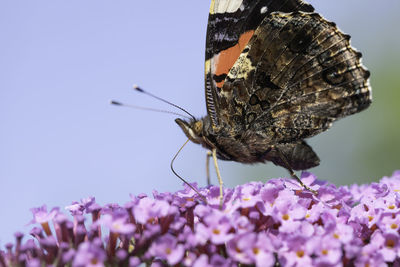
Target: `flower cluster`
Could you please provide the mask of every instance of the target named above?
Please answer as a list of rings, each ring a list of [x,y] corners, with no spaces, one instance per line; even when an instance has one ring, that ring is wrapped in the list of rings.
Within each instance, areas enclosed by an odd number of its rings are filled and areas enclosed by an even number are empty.
[[[84,199],[67,207],[72,216],[67,216],[57,208],[48,211],[45,206],[33,210],[33,223],[38,225],[29,232],[33,237],[24,242],[22,234],[17,232],[15,244],[7,244],[4,251],[0,251],[0,266],[105,266],[137,266],[141,264],[160,266],[278,266],[385,266],[389,263],[399,266],[400,262],[400,170],[389,177],[384,177],[380,182],[367,185],[337,187],[329,183],[318,181],[312,173],[303,172],[302,181],[319,194],[315,195],[304,190],[292,179],[273,179],[266,183],[253,182],[238,186],[233,189],[225,189],[222,208],[219,199],[219,188],[215,186],[197,189],[203,196],[202,198],[189,187],[174,193],[153,193],[153,198],[145,195],[132,196],[130,201],[123,206],[112,204],[101,206],[92,198]]]

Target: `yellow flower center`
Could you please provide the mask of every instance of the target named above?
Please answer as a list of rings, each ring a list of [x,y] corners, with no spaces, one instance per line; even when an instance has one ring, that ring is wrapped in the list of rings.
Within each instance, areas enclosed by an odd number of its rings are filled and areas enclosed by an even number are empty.
[[[220,230],[218,229],[213,229],[213,233],[217,235],[221,234],[220,233]]]
[[[337,239],[341,238],[340,237],[338,234],[334,233],[333,237]]]
[[[389,238],[386,242],[386,246],[389,248],[393,248],[395,245],[395,241],[390,239]]]
[[[283,220],[289,220],[289,218],[290,218],[288,214],[284,214],[282,217]]]
[[[395,209],[395,207],[392,203],[392,205],[388,206],[389,209]]]
[[[391,225],[391,229],[397,229],[398,227],[398,225],[394,223]]]
[[[253,247],[253,252],[254,254],[258,254],[259,252],[259,248],[255,247],[254,249]]]
[[[372,221],[374,217],[370,216],[368,216],[369,223],[370,222]]]
[[[323,251],[322,249],[322,254],[325,255],[329,254],[328,253],[328,250],[324,249]]]
[[[296,255],[300,258],[302,258],[304,255],[305,254],[303,250],[300,250],[296,252]]]
[[[117,223],[113,223],[113,225],[112,225],[114,229],[119,230],[121,229],[121,225]]]
[[[169,254],[167,255],[171,254],[172,250],[170,248],[166,248],[165,252],[167,253],[165,254]]]

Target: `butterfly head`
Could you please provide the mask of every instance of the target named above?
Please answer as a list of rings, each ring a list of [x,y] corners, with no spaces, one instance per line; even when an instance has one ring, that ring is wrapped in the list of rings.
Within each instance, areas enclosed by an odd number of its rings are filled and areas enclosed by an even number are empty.
[[[203,138],[203,121],[201,120],[195,120],[185,121],[179,118],[175,120],[175,121],[181,128],[185,134],[191,141],[195,143],[200,144],[204,143]]]
[[[193,119],[189,121],[185,121],[181,119],[176,119],[175,121],[181,128],[187,137],[193,142],[201,145],[207,149],[211,150],[215,148],[217,149],[217,158],[225,160],[232,160],[232,158],[224,153],[221,152],[220,148],[221,148],[218,137],[221,131],[215,132],[210,119],[208,115],[198,120]],[[222,130],[218,128],[217,130]],[[224,133],[221,134],[224,135]]]

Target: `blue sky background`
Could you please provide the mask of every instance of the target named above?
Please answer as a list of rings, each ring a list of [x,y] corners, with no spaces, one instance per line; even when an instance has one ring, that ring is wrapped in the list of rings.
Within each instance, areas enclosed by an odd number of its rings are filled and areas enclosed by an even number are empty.
[[[173,108],[130,90],[134,83],[187,109],[196,116],[206,115],[203,81],[204,47],[209,1],[174,1],[36,0],[0,0],[0,217],[0,247],[13,239],[13,233],[18,230],[26,231],[31,228],[25,226],[31,219],[30,208],[44,204],[63,207],[75,200],[94,195],[100,204],[115,202],[122,204],[129,199],[129,194],[150,193],[154,189],[161,191],[178,190],[182,184],[169,170],[170,160],[186,139],[171,115],[119,108],[108,104],[113,98],[124,102],[169,110]],[[321,159],[321,166],[311,170],[321,178],[340,184],[371,182],[400,168],[399,84],[400,42],[398,28],[400,24],[400,2],[396,0],[375,1],[369,0],[310,1],[317,10],[328,19],[336,22],[343,31],[352,35],[352,44],[363,52],[365,65],[371,70],[374,102],[368,110],[340,121],[329,131],[309,140]],[[288,175],[284,169],[271,165],[244,166],[237,163],[220,162],[221,171],[227,188],[249,180],[261,180]],[[205,151],[197,145],[188,144],[176,160],[175,170],[189,180],[205,185]]]

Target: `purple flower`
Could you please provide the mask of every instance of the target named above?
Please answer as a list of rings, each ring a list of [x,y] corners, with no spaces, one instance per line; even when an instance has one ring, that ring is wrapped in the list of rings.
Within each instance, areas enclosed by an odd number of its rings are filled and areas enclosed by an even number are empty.
[[[301,176],[304,183],[318,191],[317,197],[304,189],[293,179],[273,179],[266,183],[254,182],[238,186],[233,189],[225,188],[222,208],[219,201],[219,186],[197,188],[207,203],[187,186],[175,193],[166,193],[153,192],[153,199],[145,195],[132,196],[129,202],[122,206],[115,204],[99,205],[92,196],[74,203],[67,208],[74,217],[65,215],[55,208],[48,212],[46,206],[32,209],[33,217],[32,223],[39,224],[30,231],[31,238],[24,243],[21,232],[15,235],[15,242],[6,245],[4,251],[0,250],[0,266],[39,266],[46,265],[91,266],[140,266],[144,264],[155,266],[175,265],[190,266],[234,266],[241,265],[264,266],[400,266],[400,170],[391,177],[385,177],[380,181],[369,185],[337,187],[326,182],[317,181],[315,175],[305,172]]]
[[[195,206],[197,201],[199,198],[198,194],[194,191],[188,185],[184,184],[184,189],[176,192],[175,196],[174,197],[171,195],[172,200],[176,206],[189,208]],[[193,183],[192,186],[199,191],[202,191],[197,185],[196,183]]]
[[[204,254],[201,254],[194,263],[193,266],[194,267],[207,267],[211,266],[209,263],[209,259],[208,255]]]
[[[362,203],[359,204],[352,209],[351,215],[349,219],[350,222],[356,222],[356,223],[365,225],[369,228],[370,228],[377,223],[381,216],[382,210],[380,209],[375,209],[374,202],[372,199],[364,199]]]
[[[318,243],[318,244],[315,248],[314,252],[317,257],[315,261],[316,262],[318,266],[334,266],[338,264],[342,259],[342,246],[341,242],[337,239],[329,235],[321,237],[315,237],[315,238],[313,242]]]
[[[237,236],[228,242],[227,247],[227,251],[230,258],[240,263],[245,264],[256,264],[256,266],[273,266],[275,259],[273,253],[273,249],[268,238],[265,234],[248,233],[246,234],[242,234]]]
[[[230,257],[231,258],[240,263],[245,264],[253,264],[254,262],[254,258],[252,254],[253,254],[251,250],[253,245],[256,243],[257,235],[254,233],[248,233],[246,234],[242,234],[237,236],[233,239],[228,242],[227,247],[227,251]]]
[[[173,236],[169,234],[167,234],[159,238],[153,243],[149,249],[149,255],[153,257],[159,257],[159,258],[167,261],[169,265],[174,265],[181,261],[184,255],[184,246],[181,244],[177,244],[177,239]]]
[[[233,261],[234,260],[228,259],[218,254],[213,254],[211,257],[210,262],[210,266],[228,267],[234,266]]]
[[[91,196],[86,198],[81,199],[81,201],[82,205],[86,208],[84,209],[88,209],[91,205],[95,204],[95,197]]]
[[[120,234],[125,235],[129,235],[133,234],[136,229],[136,227],[132,224],[128,222],[128,218],[126,217],[121,217],[113,218],[111,215],[107,214],[102,217],[100,222],[98,224],[103,225],[109,228],[111,232]]]
[[[343,223],[338,223],[335,228],[331,234],[331,238],[332,237],[338,240],[343,244],[347,244],[351,242],[353,240],[354,236],[354,230],[349,224],[348,226],[345,222]]]
[[[56,216],[59,211],[59,208],[53,208],[49,213],[47,210],[47,206],[45,205],[42,206],[37,208],[32,208],[31,211],[33,215],[33,218],[31,222],[30,223],[32,224],[37,223],[41,224],[46,223],[50,221]]]
[[[263,186],[260,190],[260,195],[263,201],[267,204],[268,204],[272,205],[275,201],[275,200],[278,196],[279,192],[285,189],[286,188],[283,179],[280,179],[276,180],[271,180]]]
[[[65,207],[65,209],[70,211],[72,215],[82,215],[86,210],[86,213],[91,213],[90,208],[92,205],[96,205],[94,197],[86,197],[88,198],[84,198],[79,202],[74,201],[71,205]]]
[[[375,208],[381,209],[383,213],[396,214],[400,212],[400,208],[399,201],[397,194],[398,193],[392,191],[387,194],[386,193],[384,197],[377,197],[374,203]]]
[[[369,243],[359,249],[361,250],[355,260],[355,266],[359,267],[372,266],[387,266],[384,259],[380,253],[377,253],[379,248],[378,244],[373,243]]]
[[[385,233],[395,233],[393,234],[399,233],[400,227],[400,214],[383,214],[380,219],[380,220],[376,222],[376,225]]]
[[[33,215],[33,218],[30,223],[32,224],[37,223],[41,224],[42,227],[46,234],[46,235],[50,236],[52,234],[50,229],[49,222],[54,219],[54,218],[59,212],[59,208],[54,208],[49,212],[47,212],[47,208],[45,204],[41,207],[37,208],[32,208],[31,211]]]
[[[233,205],[230,209],[246,208],[250,208],[256,206],[257,204],[258,203],[263,201],[260,194],[259,195],[260,189],[261,189],[263,184],[261,183],[257,183],[253,182],[255,183],[250,183],[236,187],[234,191],[232,197],[236,200],[232,203]]]
[[[204,243],[206,241],[210,240],[214,244],[218,245],[223,244],[232,238],[233,234],[231,232],[232,226],[229,218],[219,210],[213,210],[213,212],[204,217],[204,224],[202,223],[197,224],[196,231],[198,234],[200,242]]]
[[[151,199],[146,197],[139,200],[139,202],[133,209],[134,215],[138,223],[144,224],[151,223],[155,222],[155,218],[164,217],[170,214],[178,213],[178,209],[176,207],[172,206],[167,202],[163,200],[157,200]]]
[[[314,254],[315,248],[319,245],[315,239],[309,239],[299,236],[295,237],[291,237],[287,238],[286,243],[280,250],[278,254],[279,256],[279,260],[283,266],[312,266],[312,255]]]
[[[399,237],[398,233],[390,233],[382,234],[381,232],[377,231],[373,234],[373,235],[371,239],[371,243],[374,243],[376,248],[377,248],[377,253],[383,258],[385,262],[393,262],[399,255],[400,254]]]
[[[312,223],[316,223],[320,218],[321,214],[327,209],[327,207],[324,203],[320,202],[317,203],[311,206],[306,212],[305,218],[308,222]]]
[[[195,253],[191,252],[189,252],[189,254],[188,252],[182,261],[182,264],[185,266],[193,266],[195,261],[196,261],[197,257]]]
[[[394,191],[397,192],[399,192],[400,190],[400,170],[394,171],[391,177],[386,177],[388,176],[383,177],[380,182],[381,183],[385,184]]]
[[[137,257],[130,257],[129,260],[129,267],[134,267],[138,266],[143,262]]]
[[[232,224],[235,228],[236,233],[242,233],[251,232],[254,230],[255,226],[249,219],[247,216],[242,216],[232,216],[233,218],[233,222]]]
[[[273,266],[273,264],[275,260],[273,253],[275,251],[273,245],[271,244],[271,240],[268,235],[263,233],[259,233],[258,235],[257,233],[257,240],[251,247],[251,253],[250,254],[254,261],[257,267],[258,266]]]
[[[220,191],[219,186],[211,186],[209,189],[207,197],[207,201],[208,205],[213,207],[218,208],[220,205]],[[233,191],[225,188],[223,191],[223,203],[226,203],[226,200],[231,196],[232,192]]]
[[[307,172],[302,172],[300,179],[302,180],[303,184],[316,191],[318,191],[320,187],[317,182],[316,177],[314,174]],[[303,191],[307,194],[311,194],[311,192],[305,191],[304,190],[304,189],[297,181],[293,179],[290,179],[285,181],[285,186],[293,191]]]
[[[275,220],[281,224],[279,231],[286,233],[290,233],[296,231],[301,225],[300,219],[301,220],[305,218],[307,212],[306,208],[298,204],[299,200],[299,197],[295,195],[293,191],[288,189],[280,191],[278,197],[273,205],[274,210],[272,216]]]
[[[79,246],[73,261],[72,264],[75,267],[82,267],[86,266],[91,267],[97,267],[104,266],[104,262],[106,258],[106,254],[103,249],[99,246],[96,245],[96,243],[90,242],[84,242]]]
[[[82,204],[77,202],[73,202],[72,204],[65,207],[65,209],[69,211],[72,215],[82,215],[84,210],[84,208]]]
[[[33,258],[35,259],[31,259],[27,261],[27,267],[38,267],[42,266],[42,265],[39,259]]]

